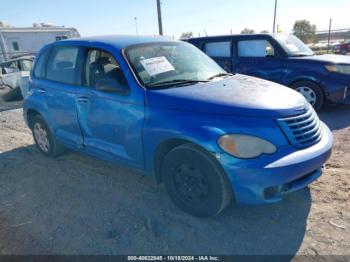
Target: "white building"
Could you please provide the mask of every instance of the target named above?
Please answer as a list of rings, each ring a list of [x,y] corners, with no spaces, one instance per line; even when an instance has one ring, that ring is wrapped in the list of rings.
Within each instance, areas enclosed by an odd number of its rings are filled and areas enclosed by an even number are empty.
[[[12,27],[4,24],[0,21],[0,63],[21,55],[30,54],[34,55],[46,44],[64,39],[76,37],[80,37],[79,32],[74,28],[69,28],[47,24],[42,23],[40,24],[35,24],[31,27]]]

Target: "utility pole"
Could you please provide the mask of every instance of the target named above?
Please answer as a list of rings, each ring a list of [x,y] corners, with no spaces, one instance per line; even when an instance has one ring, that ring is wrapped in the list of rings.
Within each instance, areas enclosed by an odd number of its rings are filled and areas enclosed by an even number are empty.
[[[330,18],[329,23],[328,39],[327,51],[327,55],[329,53],[330,45],[331,31],[332,22],[332,18]]]
[[[161,4],[160,0],[157,0],[157,7],[158,19],[159,35],[163,35],[162,21],[161,10]]]
[[[135,22],[136,34],[138,37],[139,35],[138,30],[138,26],[137,17],[134,17]]]
[[[273,28],[272,32],[275,33],[275,28],[276,18],[277,4],[277,0],[275,0],[274,15],[273,24]]]

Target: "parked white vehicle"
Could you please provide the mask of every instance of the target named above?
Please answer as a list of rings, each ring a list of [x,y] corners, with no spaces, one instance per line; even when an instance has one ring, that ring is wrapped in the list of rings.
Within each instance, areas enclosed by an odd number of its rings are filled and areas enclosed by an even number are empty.
[[[35,24],[31,27],[15,27],[7,26],[0,22],[0,63],[11,59],[20,56],[28,54],[34,55],[40,50],[42,46],[52,42],[75,37],[80,37],[79,32],[74,28],[69,28],[47,24],[42,23],[40,24]]]
[[[7,101],[15,100],[26,96],[27,90],[27,83],[29,78],[30,70],[31,70],[34,58],[33,56],[24,56],[22,57],[16,58],[0,64],[0,88],[7,88],[10,90],[5,94],[3,95],[3,99]]]
[[[0,63],[0,85],[5,86],[6,86],[12,89],[19,86],[20,78],[23,77],[29,76],[30,71],[33,63],[34,57],[32,56],[25,56],[14,59],[13,59],[3,63]]]

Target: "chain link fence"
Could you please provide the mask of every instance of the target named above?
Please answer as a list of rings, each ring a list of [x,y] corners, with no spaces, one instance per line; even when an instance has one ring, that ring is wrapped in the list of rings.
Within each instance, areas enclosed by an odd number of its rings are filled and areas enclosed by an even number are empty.
[[[348,42],[350,42],[350,28],[345,28],[341,29],[337,29],[327,30],[316,31],[315,43],[309,44],[309,47],[317,53],[319,54],[330,53],[340,53],[340,50],[346,50],[339,47]],[[350,46],[349,44],[349,49],[348,54],[350,51]],[[342,54],[347,54],[343,52]]]

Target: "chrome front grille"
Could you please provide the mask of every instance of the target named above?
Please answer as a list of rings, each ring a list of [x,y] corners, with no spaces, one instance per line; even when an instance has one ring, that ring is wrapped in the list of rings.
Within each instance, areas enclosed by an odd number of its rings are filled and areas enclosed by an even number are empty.
[[[278,122],[288,139],[291,144],[296,147],[303,148],[310,146],[317,143],[321,139],[322,131],[321,124],[317,115],[313,108],[309,107],[305,113],[298,115],[286,118],[278,119]]]

